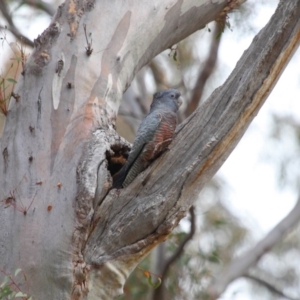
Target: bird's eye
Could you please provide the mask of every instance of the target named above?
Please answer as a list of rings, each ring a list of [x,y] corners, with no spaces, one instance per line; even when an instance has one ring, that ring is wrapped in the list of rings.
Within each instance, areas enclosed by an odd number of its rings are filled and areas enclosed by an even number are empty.
[[[171,97],[174,98],[176,96],[173,94],[171,94]]]

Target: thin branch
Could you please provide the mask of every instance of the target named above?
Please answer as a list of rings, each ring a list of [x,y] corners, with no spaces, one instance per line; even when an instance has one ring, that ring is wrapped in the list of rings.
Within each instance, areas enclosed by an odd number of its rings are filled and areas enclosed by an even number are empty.
[[[10,26],[14,26],[11,16],[8,11],[5,1],[0,1],[0,9],[3,15],[7,21]]]
[[[10,31],[18,40],[22,41],[22,43],[32,48],[34,47],[34,45],[32,41],[28,38],[20,33],[16,27],[12,27],[10,26],[6,28],[7,27],[0,26],[0,30],[6,30],[6,29]]]
[[[251,266],[255,265],[264,254],[270,251],[273,246],[283,238],[287,231],[297,224],[300,219],[300,195],[295,206],[288,215],[273,228],[266,236],[266,237],[259,242],[251,249],[235,260],[220,274],[209,288],[208,290],[210,295],[211,295],[211,299],[215,299],[219,297],[225,290],[230,283],[236,279],[247,274],[247,272]]]
[[[299,300],[299,298],[295,298],[288,296],[283,292],[279,290],[279,289],[262,279],[249,274],[244,274],[243,277],[251,280],[256,282],[261,285],[265,287],[271,292],[277,295],[278,296],[285,298],[289,300]]]
[[[157,61],[158,60],[152,60],[149,65],[150,68],[153,74],[153,76],[157,86],[157,89],[160,90],[164,89],[169,88],[169,84],[168,84],[165,72],[162,69]]]
[[[17,39],[22,41],[22,42],[28,46],[33,47],[34,45],[32,41],[28,38],[20,33],[20,32],[15,26],[10,14],[9,14],[5,1],[0,1],[0,10],[5,18],[9,25],[7,28]],[[1,26],[0,26],[0,29],[7,29]]]
[[[214,29],[208,57],[204,64],[204,66],[199,75],[190,101],[186,108],[185,115],[187,117],[193,113],[199,105],[201,100],[204,88],[215,67],[217,60],[219,47],[222,35],[220,34],[221,28],[220,24],[216,22]]]
[[[140,121],[144,118],[143,117],[142,115],[138,115],[132,112],[128,113],[130,112],[121,111],[120,110],[118,114],[121,116],[122,116],[128,117],[136,119]]]
[[[146,67],[145,67],[141,69],[136,76],[136,79],[138,86],[140,96],[139,97],[135,97],[136,101],[139,106],[140,109],[144,116],[145,115],[146,115],[148,111],[148,106],[145,100],[147,99],[147,88],[145,80],[146,76]],[[144,101],[141,100],[143,99]]]
[[[191,219],[190,230],[190,232],[189,233],[178,247],[174,254],[169,258],[165,264],[161,275],[162,280],[164,279],[171,265],[180,257],[183,252],[185,246],[193,237],[195,233],[196,227],[195,221],[195,217],[194,206],[191,206],[189,211]]]
[[[161,279],[162,283],[158,288],[153,291],[152,299],[158,300],[165,299],[165,287],[164,283],[167,273],[169,270],[171,266],[182,254],[185,246],[193,237],[196,229],[195,218],[194,206],[191,206],[189,211],[191,219],[190,222],[190,231],[178,247],[177,249],[169,259],[165,262],[161,272]]]

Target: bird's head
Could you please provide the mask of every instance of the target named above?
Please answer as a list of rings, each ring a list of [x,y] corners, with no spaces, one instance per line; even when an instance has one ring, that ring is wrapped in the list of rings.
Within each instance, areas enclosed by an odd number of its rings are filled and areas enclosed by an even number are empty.
[[[181,94],[176,90],[174,89],[167,89],[169,90],[164,90],[156,93],[154,94],[153,101],[151,105],[151,110],[159,108],[163,108],[165,107],[172,110],[172,111],[177,112],[182,102]]]

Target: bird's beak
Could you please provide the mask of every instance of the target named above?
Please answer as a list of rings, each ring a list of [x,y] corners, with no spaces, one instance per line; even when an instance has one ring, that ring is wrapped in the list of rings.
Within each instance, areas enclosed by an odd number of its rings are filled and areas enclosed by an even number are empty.
[[[183,102],[183,98],[180,96],[177,101],[178,105],[179,108],[181,106]]]

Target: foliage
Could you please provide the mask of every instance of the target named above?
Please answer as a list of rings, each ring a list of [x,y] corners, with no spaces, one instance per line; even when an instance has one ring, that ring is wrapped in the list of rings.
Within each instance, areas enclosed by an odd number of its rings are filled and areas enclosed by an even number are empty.
[[[223,266],[228,264],[233,258],[235,252],[249,237],[245,228],[240,223],[221,203],[220,198],[226,189],[226,185],[219,179],[215,178],[203,191],[196,205],[197,209],[196,217],[197,229],[194,237],[185,248],[185,250],[170,268],[166,278],[161,282],[167,287],[167,299],[205,299],[206,291],[208,285],[211,281],[216,273],[220,272]],[[131,300],[146,299],[147,295],[153,293],[155,286],[153,287],[148,281],[150,276],[155,278],[154,283],[159,282],[160,274],[155,275],[149,271],[144,270],[154,270],[154,263],[153,259],[150,254],[130,276],[124,288],[124,295],[120,296],[119,300]],[[188,233],[186,228],[189,223],[189,219],[184,219],[181,223],[172,233],[169,238],[165,243],[165,256],[170,257],[177,249]]]
[[[8,112],[8,107],[11,97],[14,97],[19,102],[19,96],[13,92],[16,82],[17,84],[17,79],[21,71],[20,67],[24,68],[27,58],[27,54],[26,54],[22,43],[18,43],[12,44],[8,41],[6,33],[6,29],[0,31],[0,39],[2,42],[2,48],[4,43],[8,45],[10,50],[13,55],[10,59],[11,63],[7,63],[5,67],[5,71],[0,74],[0,112],[6,116]]]
[[[14,276],[8,274],[2,270],[0,268],[0,272],[5,275],[3,279],[0,283],[0,299],[9,299],[7,300],[21,298],[25,300],[30,300],[34,299],[30,296],[22,292],[19,285],[16,283],[16,279],[18,276],[22,271],[21,269],[17,269],[14,273]],[[27,280],[25,275],[23,272],[23,277],[25,281]]]

